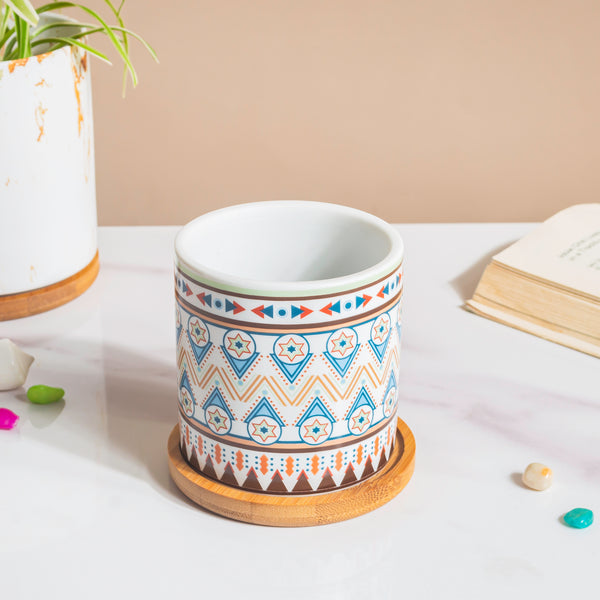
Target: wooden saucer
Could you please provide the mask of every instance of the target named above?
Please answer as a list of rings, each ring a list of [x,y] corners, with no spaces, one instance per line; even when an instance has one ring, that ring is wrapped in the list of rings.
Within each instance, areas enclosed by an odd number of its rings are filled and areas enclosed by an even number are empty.
[[[407,484],[413,474],[415,457],[415,441],[412,432],[402,420],[398,419],[397,438],[390,458],[384,467],[373,476],[361,483],[338,491],[298,496],[274,495],[250,492],[223,484],[199,474],[183,459],[179,444],[179,425],[175,426],[169,437],[168,444],[169,469],[174,482],[187,497],[204,508],[231,519],[262,525],[295,527],[321,525],[346,520],[374,510],[395,497]]]
[[[5,295],[0,295],[0,321],[20,318],[51,310],[76,298],[89,288],[97,276],[99,269],[98,251],[92,261],[81,270],[70,277],[54,284],[25,292]]]

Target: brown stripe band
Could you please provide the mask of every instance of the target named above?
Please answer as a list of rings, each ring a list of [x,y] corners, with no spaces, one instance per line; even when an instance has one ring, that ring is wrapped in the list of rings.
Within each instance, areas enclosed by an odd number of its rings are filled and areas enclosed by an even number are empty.
[[[179,411],[180,415],[190,427],[202,435],[214,441],[228,444],[240,448],[252,451],[272,452],[280,454],[291,453],[306,453],[333,450],[358,443],[367,438],[375,435],[385,428],[388,424],[396,418],[395,414],[379,424],[379,425],[370,429],[362,436],[352,436],[352,440],[341,443],[334,443],[311,446],[305,444],[297,447],[292,445],[284,447],[276,444],[269,446],[260,445],[260,444],[253,445],[246,440],[240,443],[239,438],[234,438],[230,436],[216,436],[211,430],[196,422],[191,421],[180,409]]]
[[[224,317],[217,317],[212,313],[204,311],[192,305],[183,298],[175,287],[177,302],[193,314],[202,318],[216,325],[221,325],[227,327],[235,326],[237,328],[242,328],[249,331],[266,332],[275,330],[286,332],[291,330],[299,332],[320,331],[326,331],[333,326],[344,325],[348,326],[369,320],[368,318],[383,313],[400,301],[403,289],[401,287],[399,293],[383,305],[377,308],[373,309],[353,318],[349,318],[311,324],[302,323],[292,324],[279,323],[267,324],[253,323],[231,319]]]

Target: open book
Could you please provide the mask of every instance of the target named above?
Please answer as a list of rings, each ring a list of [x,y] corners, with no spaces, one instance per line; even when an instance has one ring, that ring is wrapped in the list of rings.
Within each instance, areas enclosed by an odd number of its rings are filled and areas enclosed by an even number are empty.
[[[600,358],[600,204],[582,204],[573,206],[556,214],[523,238],[495,256],[486,268],[471,300],[466,301],[465,308],[475,313]]]

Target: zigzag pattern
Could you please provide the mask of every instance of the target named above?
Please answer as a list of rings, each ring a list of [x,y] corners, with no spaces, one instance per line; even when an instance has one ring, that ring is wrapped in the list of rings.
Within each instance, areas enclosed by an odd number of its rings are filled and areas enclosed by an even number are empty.
[[[254,450],[240,449],[225,442],[208,439],[183,421],[180,426],[180,443],[183,456],[195,470],[213,479],[234,487],[273,494],[301,494],[330,491],[354,484],[371,476],[385,465],[391,454],[396,434],[396,423],[394,419],[371,439],[352,442],[343,447],[328,450],[315,447],[314,452],[298,454],[274,453],[267,447]]]
[[[202,320],[180,308],[180,319],[183,331],[187,331],[190,322],[203,331],[205,353],[194,352],[189,335],[179,335],[177,351],[180,381],[185,369],[195,405],[190,409],[190,402],[180,390],[180,402],[186,401],[186,414],[202,425],[206,425],[205,403],[217,390],[232,418],[232,435],[241,436],[251,441],[246,426],[237,428],[236,423],[243,424],[260,401],[266,400],[281,420],[283,441],[295,441],[300,431],[285,432],[295,428],[318,397],[334,418],[333,427],[327,433],[336,439],[349,433],[351,408],[360,393],[367,394],[374,409],[368,414],[369,427],[376,425],[389,414],[389,406],[383,406],[391,371],[396,370],[399,359],[399,341],[396,325],[398,314],[393,306],[383,320],[393,324],[380,346],[381,355],[372,347],[373,324],[382,322],[381,315],[346,330],[344,341],[356,346],[352,353],[352,360],[343,371],[343,376],[329,353],[328,340],[333,339],[339,344],[341,329],[301,336],[294,334],[292,342],[288,334],[250,332],[237,330],[254,351],[251,364],[244,370],[234,369],[222,341],[227,335],[230,340],[236,331]],[[291,382],[289,373],[283,372],[280,359],[272,353],[277,350],[282,353],[292,366],[300,352],[307,356],[307,363]],[[312,436],[318,434],[311,429],[301,433]],[[361,422],[368,416],[364,413]]]

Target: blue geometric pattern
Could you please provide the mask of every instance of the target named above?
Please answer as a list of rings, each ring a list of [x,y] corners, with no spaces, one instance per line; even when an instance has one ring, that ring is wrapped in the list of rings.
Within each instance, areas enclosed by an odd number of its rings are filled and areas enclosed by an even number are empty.
[[[200,346],[195,343],[192,338],[188,331],[188,336],[192,350],[196,359],[198,365],[200,365],[204,357],[213,345],[212,342],[208,342],[205,346]]]
[[[389,337],[381,344],[376,344],[371,340],[368,341],[371,346],[380,362],[382,361],[386,351],[389,339]]]
[[[223,354],[224,354],[227,360],[239,379],[242,379],[244,375],[249,368],[260,354],[256,352],[246,359],[240,359],[233,357],[227,352],[223,346],[220,347],[224,350]]]
[[[324,417],[332,423],[336,422],[334,418],[329,411],[318,397],[316,397],[299,421],[298,420],[297,426],[300,427],[304,422],[310,418],[315,417]]]
[[[279,416],[272,407],[268,401],[266,397],[263,397],[256,406],[251,412],[245,420],[247,423],[257,417],[269,417],[273,419],[282,427],[286,426]]]
[[[337,357],[333,356],[329,351],[330,350],[325,350],[323,354],[324,354],[342,378],[344,378],[351,365],[353,360],[360,348],[360,344],[356,343],[356,339],[355,338],[354,348],[349,356]],[[338,333],[334,332],[330,337],[330,339]]]
[[[194,395],[192,391],[187,372],[184,368],[183,373],[183,374],[180,380],[179,385],[180,388],[185,388],[189,393],[192,398],[194,398]]]
[[[232,413],[226,403],[218,388],[216,388],[211,394],[208,398],[203,408],[205,409],[213,406],[217,406],[225,411],[229,417],[233,419]]]
[[[312,353],[308,353],[306,357],[298,364],[288,364],[284,363],[274,354],[270,355],[276,363],[283,373],[292,384],[301,372],[312,356]]]
[[[390,390],[390,389],[398,387],[397,386],[397,384],[395,376],[393,369],[392,371],[384,394],[384,398],[385,398]]]
[[[367,406],[374,410],[375,409],[375,405],[373,401],[364,387],[363,387],[360,392],[350,410],[347,414],[352,414],[356,409],[362,406]]]

